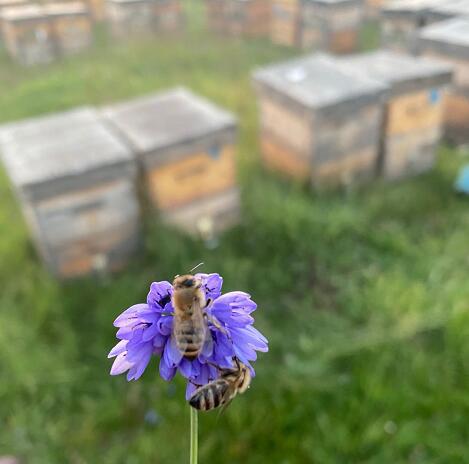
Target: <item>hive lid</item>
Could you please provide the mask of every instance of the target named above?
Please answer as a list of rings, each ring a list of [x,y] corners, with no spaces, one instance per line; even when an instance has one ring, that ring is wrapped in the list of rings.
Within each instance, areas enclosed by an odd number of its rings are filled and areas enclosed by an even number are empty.
[[[48,15],[53,16],[87,14],[88,10],[87,6],[83,3],[79,2],[62,2],[60,3],[49,3],[43,6],[44,10]]]
[[[23,5],[11,6],[0,9],[0,19],[7,21],[21,21],[41,18],[46,20],[47,16],[42,6],[36,5],[25,4]]]
[[[417,16],[424,13],[437,6],[442,4],[442,0],[395,0],[385,4],[381,9],[382,13],[386,15],[406,15]]]
[[[469,0],[454,0],[452,1],[448,1],[436,6],[431,9],[431,12],[448,17],[465,16],[469,15]]]
[[[382,50],[373,52],[354,55],[342,58],[341,61],[346,64],[351,66],[372,78],[377,79],[389,85],[391,93],[399,93],[408,91],[419,88],[442,86],[451,82],[452,74],[453,70],[451,66],[439,61],[423,58],[411,56],[391,51]]]
[[[387,90],[387,86],[376,80],[355,72],[348,67],[340,63],[338,59],[326,54],[315,54],[259,69],[254,74],[254,80],[259,84],[288,97],[301,105],[314,110],[333,107],[349,101],[364,99],[368,100],[371,97],[377,97]]]
[[[455,18],[433,24],[421,30],[419,34],[419,39],[425,42],[430,42],[452,47],[457,51],[462,52],[465,56],[469,56],[469,17],[466,18],[462,17],[460,18]]]
[[[126,102],[113,105],[103,108],[103,114],[122,134],[140,154],[150,154],[173,146],[178,144],[192,141],[225,129],[234,128],[236,123],[234,116],[228,112],[182,88],[178,88],[169,91],[139,98]]]
[[[133,163],[133,157],[131,151],[108,129],[94,109],[87,107],[83,107],[74,110],[52,115],[8,124],[0,127],[0,149],[5,166],[14,184],[21,190],[28,189],[66,179],[83,177],[88,173],[112,166],[127,165]]]

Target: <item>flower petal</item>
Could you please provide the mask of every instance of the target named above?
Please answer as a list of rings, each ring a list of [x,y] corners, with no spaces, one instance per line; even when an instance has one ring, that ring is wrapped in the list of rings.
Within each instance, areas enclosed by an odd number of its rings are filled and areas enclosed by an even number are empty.
[[[159,365],[159,371],[161,376],[164,380],[168,381],[172,380],[172,379],[176,373],[176,368],[170,366],[165,362],[164,357],[161,357]]]
[[[132,363],[128,362],[126,358],[127,352],[123,352],[118,355],[114,361],[110,372],[111,375],[118,375],[123,373],[130,369],[133,365]]]
[[[153,282],[150,287],[150,290],[147,296],[147,304],[153,309],[157,311],[161,312],[171,297],[172,291],[172,287],[170,283],[166,281],[159,282]]]
[[[109,353],[108,356],[108,358],[112,358],[118,355],[124,351],[126,350],[126,346],[128,342],[127,340],[121,340],[115,345]]]

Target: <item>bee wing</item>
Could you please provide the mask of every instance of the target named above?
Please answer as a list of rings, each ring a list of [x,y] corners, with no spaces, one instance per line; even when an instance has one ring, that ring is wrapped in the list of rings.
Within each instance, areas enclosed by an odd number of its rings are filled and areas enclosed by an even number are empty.
[[[176,365],[180,363],[183,357],[183,351],[185,347],[183,346],[180,347],[176,342],[175,336],[173,331],[171,334],[170,340],[170,344],[171,358],[172,360]]]
[[[206,329],[204,342],[201,353],[203,356],[207,358],[211,356],[213,352],[213,349],[214,345],[212,335],[210,329],[206,325]]]
[[[219,419],[221,415],[225,413],[226,410],[231,403],[235,396],[231,388],[229,388],[225,393],[224,397],[224,401],[222,405],[220,407],[218,411],[218,415],[217,418]]]

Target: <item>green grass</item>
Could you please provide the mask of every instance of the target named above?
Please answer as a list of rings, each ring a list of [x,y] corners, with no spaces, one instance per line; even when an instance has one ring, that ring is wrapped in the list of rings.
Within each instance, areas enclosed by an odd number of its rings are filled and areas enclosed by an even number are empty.
[[[39,263],[4,172],[0,171],[0,454],[15,454],[34,464],[178,463],[188,461],[189,413],[183,399],[184,384],[179,378],[174,388],[159,379],[154,361],[140,382],[132,383],[108,375],[111,362],[105,358],[114,341],[113,318],[130,304],[144,300],[150,281],[169,278],[203,260],[207,271],[219,271],[225,278],[225,290],[244,289],[259,303],[257,326],[270,338],[271,352],[259,356],[257,375],[249,392],[235,401],[224,415],[211,414],[200,417],[200,463],[340,463],[469,463],[468,439],[469,391],[469,215],[468,200],[452,193],[452,182],[459,166],[465,161],[455,150],[442,147],[437,168],[430,174],[392,185],[378,182],[349,194],[316,194],[265,173],[259,167],[255,102],[248,75],[252,67],[291,56],[296,52],[263,43],[222,39],[203,32],[195,21],[188,34],[175,39],[150,38],[128,44],[111,43],[102,30],[94,51],[56,64],[27,70],[14,66],[4,55],[0,55],[0,120],[7,121],[86,104],[100,104],[183,84],[238,113],[241,123],[239,151],[240,182],[243,188],[243,224],[224,236],[218,249],[206,250],[202,244],[161,226],[155,218],[146,218],[146,254],[109,282],[87,280],[61,285],[48,276]],[[160,421],[152,426],[143,419],[148,411],[156,410]]]

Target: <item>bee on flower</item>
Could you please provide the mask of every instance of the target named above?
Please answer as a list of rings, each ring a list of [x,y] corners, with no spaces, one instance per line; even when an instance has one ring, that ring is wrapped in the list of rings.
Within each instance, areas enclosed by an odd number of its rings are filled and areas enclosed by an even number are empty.
[[[248,388],[251,379],[255,374],[252,363],[257,357],[257,351],[268,352],[268,340],[253,326],[254,320],[251,315],[257,306],[248,294],[240,291],[221,294],[223,279],[219,274],[206,274],[200,273],[193,275],[189,274],[176,277],[171,285],[168,281],[152,282],[146,303],[132,305],[113,322],[118,329],[116,337],[120,340],[108,355],[115,358],[110,375],[117,375],[127,372],[127,380],[137,380],[143,373],[153,357],[159,357],[159,371],[162,378],[170,382],[177,372],[187,379],[186,398],[195,409],[208,410],[229,403],[237,393],[242,393]]]

